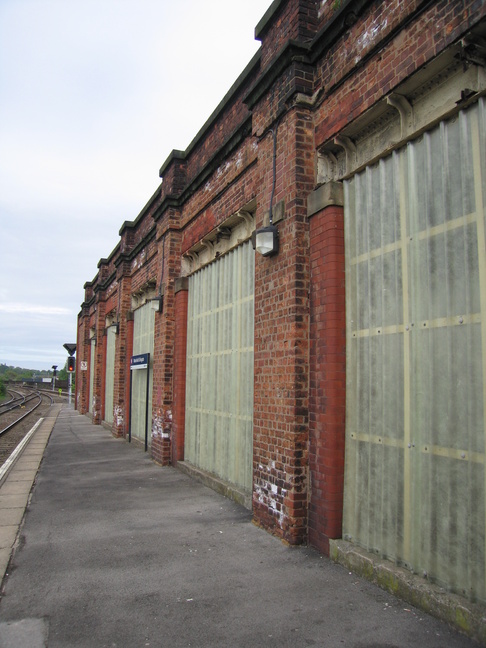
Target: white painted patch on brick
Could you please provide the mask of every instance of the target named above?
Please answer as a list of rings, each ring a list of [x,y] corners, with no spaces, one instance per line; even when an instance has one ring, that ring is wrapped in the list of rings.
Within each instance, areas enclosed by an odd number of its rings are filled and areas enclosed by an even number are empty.
[[[330,3],[328,2],[333,0],[321,0],[320,6],[318,12],[318,17],[320,18],[324,12],[326,8],[326,6]]]
[[[378,21],[373,24],[362,34],[358,37],[357,41],[358,49],[363,53],[367,51],[374,43],[380,33],[387,28],[387,19],[385,18],[382,22]],[[356,63],[360,61],[363,56],[359,55],[354,58]]]
[[[274,512],[274,516],[277,521],[280,528],[282,528],[286,517],[283,510],[283,504],[277,500],[278,492],[279,490],[277,486],[269,481],[260,480],[260,484],[256,483],[254,487],[254,492],[257,498],[258,502],[262,504]],[[280,499],[282,499],[285,495],[286,491],[281,488]]]
[[[114,408],[114,420],[117,427],[119,427],[123,426],[124,419],[124,415],[122,407],[118,405],[117,404]]]
[[[166,439],[170,439],[170,434],[172,419],[172,413],[169,409],[164,413],[159,409],[153,419],[152,425],[152,429],[151,434],[152,438]]]

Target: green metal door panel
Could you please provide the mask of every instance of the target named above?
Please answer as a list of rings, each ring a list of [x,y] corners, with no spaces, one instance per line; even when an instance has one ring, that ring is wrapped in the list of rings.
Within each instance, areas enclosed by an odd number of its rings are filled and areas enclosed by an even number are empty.
[[[150,352],[150,364],[149,369],[131,370],[132,380],[131,413],[131,436],[145,443],[147,386],[147,370],[149,373],[149,393],[148,414],[149,418],[148,424],[148,444],[151,444],[151,425],[153,370],[154,330],[154,321],[155,313],[150,304],[146,304],[134,311],[133,356]]]
[[[343,536],[375,553],[392,559],[442,585],[477,600],[486,601],[485,555],[486,531],[485,418],[486,386],[486,259],[484,209],[486,190],[486,109],[484,99],[345,182],[347,351],[346,467]]]
[[[115,360],[116,326],[112,326],[107,329],[107,339],[105,379],[105,422],[112,424],[114,419],[114,382]]]
[[[252,487],[253,378],[254,264],[254,252],[249,242],[231,251],[220,259],[200,270],[190,277],[189,284],[186,410],[185,460],[249,492]]]

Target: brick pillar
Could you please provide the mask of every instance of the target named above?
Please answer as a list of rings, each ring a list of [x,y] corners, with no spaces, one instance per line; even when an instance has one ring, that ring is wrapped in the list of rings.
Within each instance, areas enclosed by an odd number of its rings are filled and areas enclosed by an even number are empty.
[[[89,387],[88,372],[85,370],[81,370],[81,362],[88,364],[89,357],[88,334],[89,329],[88,324],[89,315],[85,306],[78,317],[76,357],[75,392],[75,409],[81,414],[85,414],[88,410],[88,395]]]
[[[126,342],[125,371],[126,380],[124,384],[125,394],[124,398],[125,404],[125,415],[123,421],[124,427],[123,434],[126,439],[128,436],[129,424],[131,407],[130,396],[130,360],[133,353],[133,334],[134,326],[133,313],[127,313]]]
[[[331,182],[314,191],[309,197],[311,282],[309,430],[310,439],[309,458],[311,491],[310,495],[308,529],[309,543],[324,553],[329,554],[329,539],[342,537],[342,524],[344,469],[346,376],[345,317],[345,277],[343,191],[341,183]]]
[[[117,303],[116,314],[116,328],[114,374],[113,399],[113,415],[112,434],[116,437],[125,437],[128,432],[128,397],[127,384],[129,385],[130,368],[129,364],[133,345],[133,317],[131,313],[131,288],[130,265],[122,260],[117,266],[117,292],[113,297],[113,301]]]
[[[180,272],[180,232],[171,229],[171,223],[179,222],[179,213],[175,210],[169,209],[157,221],[158,269],[160,276],[159,292],[163,297],[163,312],[155,314],[154,343],[153,388],[152,411],[152,433],[151,453],[153,460],[162,465],[169,465],[172,460],[173,425],[174,411],[174,362],[175,340],[178,334],[175,313],[175,307],[176,297],[174,287]]]
[[[102,386],[104,382],[103,363],[105,351],[104,337],[105,329],[105,318],[104,316],[105,304],[98,300],[96,301],[96,311],[94,315],[95,321],[95,337],[96,341],[94,359],[94,366],[93,395],[92,422],[97,425],[101,424],[102,420]]]
[[[309,323],[309,224],[307,220],[306,199],[314,184],[314,169],[313,122],[309,111],[299,107],[286,114],[273,134],[259,143],[260,193],[257,198],[259,206],[269,205],[273,179],[273,148],[276,143],[274,217],[273,222],[279,229],[279,253],[272,258],[255,255],[254,397],[253,444],[253,507],[254,521],[293,545],[307,542],[308,500],[308,445]],[[261,206],[256,214],[257,229],[263,223]]]
[[[181,278],[176,280],[175,285],[175,332],[176,330],[174,349],[174,397],[172,439],[172,452],[171,461],[172,465],[176,465],[177,461],[182,461],[184,457],[185,423],[186,366],[187,338],[188,283],[188,278]]]
[[[151,420],[151,446],[150,451],[153,460],[160,465],[164,466],[169,464],[171,455],[172,409],[172,371],[173,353],[171,345],[173,327],[171,314],[173,310],[173,301],[169,290],[163,289],[163,313],[155,312],[153,366],[153,390]]]

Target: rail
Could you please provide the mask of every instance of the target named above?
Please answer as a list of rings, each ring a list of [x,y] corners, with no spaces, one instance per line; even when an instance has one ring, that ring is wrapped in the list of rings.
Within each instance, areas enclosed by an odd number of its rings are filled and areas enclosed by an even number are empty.
[[[0,430],[0,436],[1,436],[17,425],[21,421],[37,409],[41,405],[43,396],[50,399],[51,404],[53,403],[53,399],[48,393],[40,394],[36,393],[26,396],[17,391],[17,397],[13,399],[15,402],[1,412],[0,410],[0,417],[5,414],[19,407],[25,407],[26,404],[37,399],[37,403],[16,419],[5,427]]]

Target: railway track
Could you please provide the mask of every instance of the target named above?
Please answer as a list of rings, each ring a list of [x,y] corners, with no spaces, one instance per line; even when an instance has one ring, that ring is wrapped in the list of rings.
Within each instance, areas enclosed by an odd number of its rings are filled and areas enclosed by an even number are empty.
[[[0,436],[8,429],[3,427],[3,415],[7,415],[10,411],[14,413],[14,422],[18,418],[16,415],[17,411],[20,415],[26,415],[32,411],[41,404],[42,398],[40,394],[36,392],[29,393],[25,393],[9,389],[8,392],[10,399],[6,402],[0,405]]]
[[[5,462],[36,422],[47,415],[52,404],[59,401],[59,397],[45,392],[38,392],[28,388],[9,390],[9,399],[0,405],[0,469]]]

